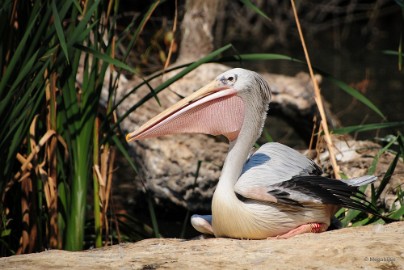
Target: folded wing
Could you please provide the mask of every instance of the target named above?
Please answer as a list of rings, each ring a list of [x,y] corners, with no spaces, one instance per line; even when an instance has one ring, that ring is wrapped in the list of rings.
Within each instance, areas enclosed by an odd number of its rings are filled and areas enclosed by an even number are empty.
[[[242,173],[235,186],[235,191],[241,198],[270,203],[278,203],[298,207],[303,207],[308,204],[332,204],[368,212],[374,213],[375,209],[366,200],[364,194],[358,191],[358,186],[370,183],[377,179],[373,176],[365,176],[349,180],[336,180],[321,176],[322,171],[314,162],[295,150],[278,143],[267,143],[251,156],[244,166]]]

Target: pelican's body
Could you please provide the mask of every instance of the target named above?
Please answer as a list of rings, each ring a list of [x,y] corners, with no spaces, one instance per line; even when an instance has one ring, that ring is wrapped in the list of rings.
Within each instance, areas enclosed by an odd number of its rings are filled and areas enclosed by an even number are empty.
[[[218,184],[213,196],[211,216],[194,215],[191,219],[193,226],[202,233],[212,234],[218,237],[226,237],[252,239],[263,239],[274,236],[287,237],[306,232],[320,232],[326,230],[337,207],[342,206],[368,211],[370,207],[351,198],[363,199],[363,194],[356,195],[357,187],[375,180],[374,176],[366,176],[346,181],[335,181],[321,176],[321,170],[315,163],[293,149],[278,143],[267,143],[251,156],[249,156],[252,147],[262,131],[271,97],[270,87],[258,73],[242,69],[232,69],[220,75],[211,83],[169,108],[146,123],[136,131],[127,135],[127,141],[178,133],[203,133],[226,136],[230,140],[229,152],[226,158]]]
[[[215,236],[225,236],[235,238],[264,239],[273,236],[282,235],[297,227],[315,221],[329,225],[333,207],[313,198],[296,192],[295,196],[301,196],[300,203],[313,201],[309,208],[284,203],[268,202],[265,193],[281,191],[283,181],[291,180],[291,176],[306,175],[316,175],[320,170],[313,162],[294,150],[284,145],[277,143],[267,143],[251,156],[245,164],[240,176],[233,185],[234,192],[229,192],[231,186],[221,185],[227,181],[220,180],[213,197],[212,209],[213,221],[213,231]],[[229,165],[222,170],[225,174],[227,169],[233,171],[233,166]],[[250,199],[246,196],[257,198]]]

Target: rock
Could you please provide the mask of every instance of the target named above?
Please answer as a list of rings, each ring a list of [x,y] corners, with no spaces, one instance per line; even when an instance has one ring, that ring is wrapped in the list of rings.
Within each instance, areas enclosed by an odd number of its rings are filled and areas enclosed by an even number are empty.
[[[263,240],[242,240],[219,238],[214,238],[198,240],[164,239],[149,239],[134,243],[128,243],[79,252],[72,252],[57,250],[52,250],[39,253],[0,258],[1,269],[104,269],[401,269],[404,264],[404,247],[401,238],[404,233],[404,222],[398,222],[387,225],[376,225],[336,230],[317,234],[305,234],[284,240],[277,239]]]

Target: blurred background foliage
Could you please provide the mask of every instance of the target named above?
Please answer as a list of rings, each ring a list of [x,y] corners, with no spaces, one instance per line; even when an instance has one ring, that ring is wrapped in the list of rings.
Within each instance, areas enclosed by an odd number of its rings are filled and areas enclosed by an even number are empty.
[[[178,52],[180,33],[174,26],[186,11],[184,1],[71,0],[67,1],[45,0],[32,1],[4,0],[0,7],[0,127],[0,194],[0,255],[4,256],[56,248],[77,250],[125,241],[134,241],[153,236],[159,236],[152,203],[146,202],[152,221],[146,223],[115,208],[111,199],[111,185],[115,167],[115,157],[118,151],[136,169],[125,149],[125,142],[116,122],[117,116],[114,112],[114,96],[121,73],[128,77],[149,75],[163,70],[166,65],[174,61]],[[401,0],[353,1],[334,0],[330,1],[297,1],[301,23],[305,32],[312,61],[317,66],[365,93],[385,114],[387,119],[382,119],[353,98],[342,97],[327,84],[322,86],[326,99],[331,101],[343,124],[350,125],[403,120],[402,38],[404,4]],[[274,52],[304,59],[289,2],[278,0],[258,1],[222,1],[213,31],[215,47],[219,48],[230,42],[239,53]],[[302,68],[288,61],[270,62],[243,62],[244,67],[264,71],[294,75]],[[384,137],[403,129],[391,128],[361,134],[362,138],[378,138],[390,148],[395,146],[396,160],[403,158],[402,136]],[[296,144],[291,131],[281,122],[272,124],[280,127],[276,139],[292,145]],[[341,216],[346,224],[358,217],[359,213]],[[102,89],[108,93],[108,101],[100,103]],[[358,219],[361,224],[370,223],[370,219],[366,216]],[[251,4],[267,15],[271,20],[264,19]],[[382,190],[374,190],[372,199],[377,199]],[[393,213],[396,218],[402,216],[402,209]],[[183,223],[176,235],[184,235]],[[389,170],[393,174],[395,166],[394,161]],[[186,218],[190,212],[184,212]]]

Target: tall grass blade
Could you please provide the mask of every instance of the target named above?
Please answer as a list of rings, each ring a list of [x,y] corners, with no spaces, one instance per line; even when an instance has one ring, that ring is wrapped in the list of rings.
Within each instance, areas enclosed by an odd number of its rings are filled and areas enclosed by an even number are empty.
[[[128,162],[131,167],[134,171],[135,173],[139,173],[138,172],[136,165],[134,163],[132,158],[129,154],[127,150],[127,146],[126,148],[115,134],[112,137],[112,139],[115,145]]]
[[[94,167],[93,170],[93,192],[94,206],[93,204],[94,220],[95,242],[95,247],[102,247],[102,233],[101,212],[101,208],[100,210],[101,205],[99,191],[100,191],[100,187],[97,175]],[[94,126],[93,140],[94,144],[93,151],[93,162],[95,166],[99,164],[99,123],[98,118]]]
[[[270,21],[272,20],[260,9],[249,0],[240,0],[243,4],[249,8],[254,11],[261,16]]]
[[[376,169],[376,167],[378,163],[380,156],[384,153],[397,141],[398,137],[393,138],[388,144],[378,151],[372,162],[371,166],[369,167],[368,172],[369,175],[373,175],[375,173]]]
[[[244,61],[257,61],[278,60],[284,60],[305,64],[305,62],[301,60],[285,55],[281,54],[261,53],[254,53],[250,54],[237,54],[235,55],[222,57],[216,60],[213,61],[216,62],[225,62]]]
[[[56,5],[55,0],[53,0],[52,3],[52,10],[54,19],[54,23],[57,35],[59,39],[59,43],[61,47],[66,58],[66,60],[69,64],[69,59],[66,41],[63,30],[61,20],[58,13]]]
[[[390,164],[378,188],[374,198],[374,201],[377,201],[380,197],[385,188],[390,180],[394,172],[396,167],[401,153],[399,151],[392,162]]]
[[[38,55],[39,51],[36,51],[30,58],[20,71],[17,77],[11,86],[10,91],[13,92],[21,82],[25,79],[28,74],[32,72],[34,64],[38,59]],[[37,68],[33,69],[36,70]]]
[[[117,67],[121,68],[130,72],[135,73],[135,70],[122,62],[116,59],[109,56],[108,54],[102,53],[100,51],[84,46],[79,44],[75,44],[74,47],[92,55],[95,57]]]
[[[160,238],[161,236],[159,230],[159,228],[157,218],[154,207],[153,199],[150,193],[148,191],[146,195],[147,196],[147,200],[149,212],[151,218],[154,235],[156,238]]]
[[[400,56],[404,56],[404,52],[400,52],[392,50],[385,50],[381,52],[385,53],[383,54],[397,56],[400,54],[402,55]]]
[[[401,32],[400,36],[400,40],[398,48],[398,70],[400,71],[402,70],[403,60],[403,56],[402,51],[403,53],[402,42],[402,35],[403,35]]]
[[[345,213],[345,217],[341,220],[343,227],[347,227],[352,221],[353,220],[361,214],[361,211],[357,210],[350,209]]]
[[[402,206],[397,210],[390,214],[389,217],[390,218],[398,220],[402,220],[404,216],[404,205],[400,205]]]
[[[76,27],[75,25],[71,34],[70,33],[69,39],[67,42],[68,46],[71,46],[77,43],[81,43],[81,34],[88,28],[88,24],[96,11],[100,2],[101,1],[95,1],[91,6],[86,12],[82,19],[80,21]],[[98,19],[94,19],[96,20],[97,23]]]
[[[149,20],[151,15],[155,10],[160,3],[160,0],[156,0],[150,5],[148,10],[147,10],[138,26],[135,31],[133,37],[129,43],[129,44],[123,58],[124,61],[127,61],[126,60],[129,55],[130,51],[133,47],[136,42],[137,41],[140,34],[143,30],[146,24]]]
[[[370,100],[363,95],[357,90],[345,83],[331,76],[326,76],[326,80],[327,79],[336,85],[341,89],[371,109],[379,115],[382,119],[386,119],[385,115],[381,112],[379,108],[373,104]]]
[[[364,124],[339,128],[334,129],[331,131],[335,134],[346,134],[363,132],[367,131],[378,130],[388,128],[395,128],[404,126],[404,121],[400,121],[402,122],[390,122],[382,123]]]
[[[39,14],[36,14],[29,25],[28,26],[19,44],[6,68],[5,72],[2,75],[0,82],[0,95],[2,98],[6,86],[9,82],[10,77],[13,73],[16,65],[18,61],[21,61],[22,56],[23,52],[26,48],[26,46],[32,30],[36,23],[36,20]],[[2,111],[0,111],[0,115],[2,115]]]

